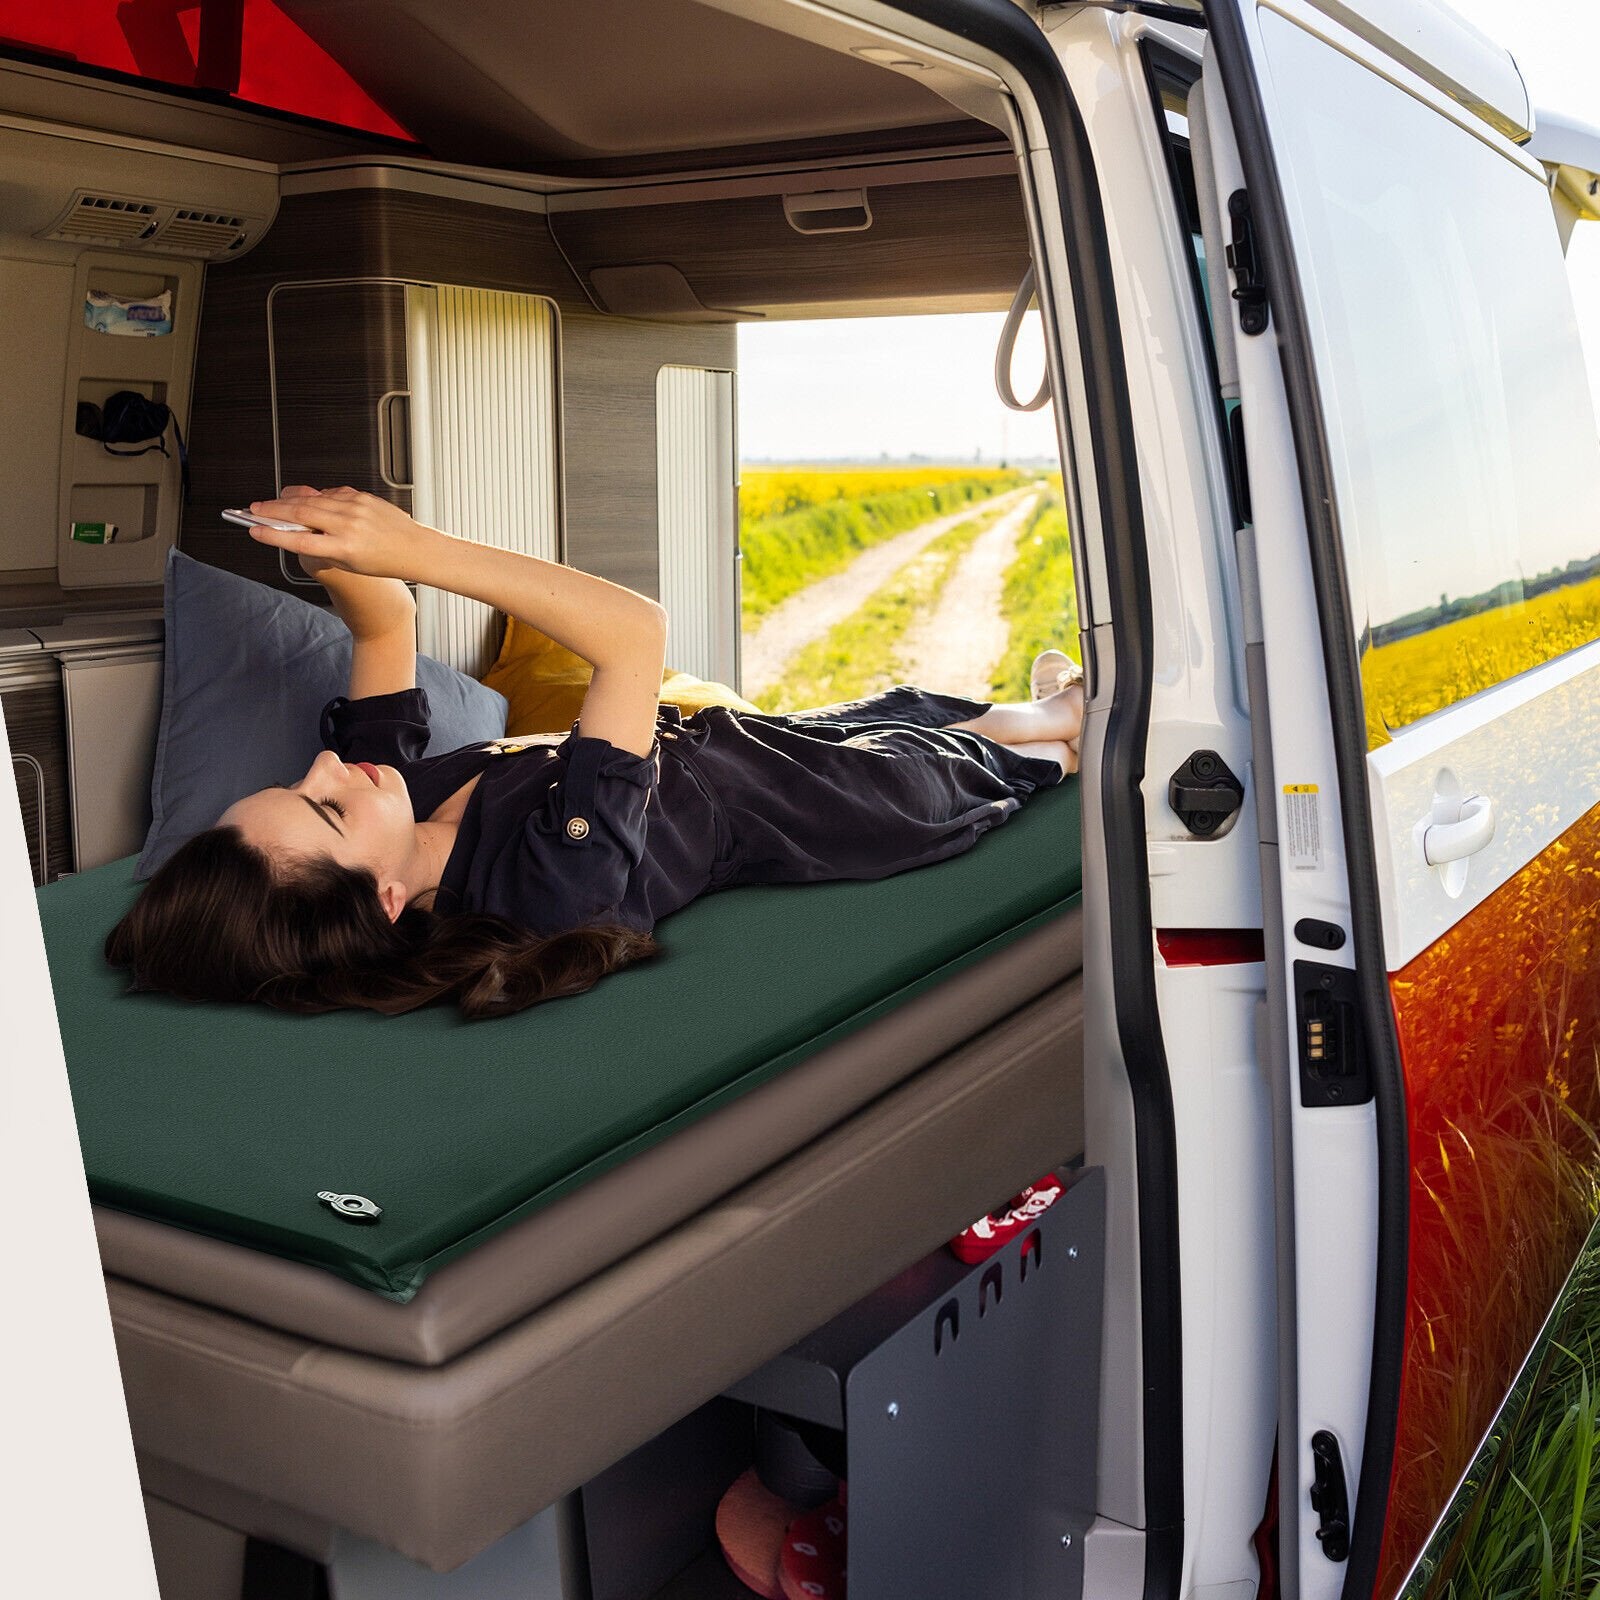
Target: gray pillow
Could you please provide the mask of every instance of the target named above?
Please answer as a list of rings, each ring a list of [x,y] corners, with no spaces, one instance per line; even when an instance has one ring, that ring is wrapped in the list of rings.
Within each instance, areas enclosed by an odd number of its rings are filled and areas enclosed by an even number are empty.
[[[329,700],[347,691],[351,654],[351,635],[336,615],[297,597],[194,560],[175,550],[168,554],[165,576],[165,644],[163,700],[152,782],[152,823],[134,876],[145,880],[193,835],[211,826],[232,802],[271,784],[298,780],[320,750],[320,713]],[[507,699],[452,668],[419,655],[416,682],[427,691],[431,712],[430,755],[505,735],[508,710]]]

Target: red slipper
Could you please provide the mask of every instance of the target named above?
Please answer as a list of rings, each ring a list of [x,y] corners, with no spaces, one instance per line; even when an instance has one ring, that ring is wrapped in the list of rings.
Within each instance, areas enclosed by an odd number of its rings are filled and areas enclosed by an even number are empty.
[[[963,1262],[973,1265],[990,1257],[1023,1232],[1064,1193],[1065,1184],[1052,1172],[1024,1189],[999,1211],[985,1216],[949,1241],[950,1250]]]
[[[753,1467],[736,1480],[719,1502],[714,1527],[727,1564],[739,1582],[766,1600],[784,1600],[779,1577],[779,1560],[787,1529],[796,1517],[797,1507],[765,1488]]]
[[[783,1600],[844,1600],[846,1593],[846,1556],[847,1536],[845,1507],[841,1498],[793,1519],[783,1543],[779,1570]]]

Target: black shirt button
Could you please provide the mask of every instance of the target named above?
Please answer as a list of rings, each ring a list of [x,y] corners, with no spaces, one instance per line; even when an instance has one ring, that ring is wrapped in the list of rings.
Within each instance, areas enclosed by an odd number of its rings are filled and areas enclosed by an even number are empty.
[[[583,817],[573,817],[566,823],[566,831],[573,840],[583,840],[589,832],[589,824]]]

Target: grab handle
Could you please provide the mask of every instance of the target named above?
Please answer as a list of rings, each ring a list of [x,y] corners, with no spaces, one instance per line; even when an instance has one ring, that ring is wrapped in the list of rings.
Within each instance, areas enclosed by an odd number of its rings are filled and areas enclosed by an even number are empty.
[[[995,367],[995,384],[1002,402],[1010,409],[1029,413],[1040,409],[1051,397],[1052,389],[1048,357],[1039,389],[1030,400],[1023,402],[1017,398],[1011,380],[1011,368],[1016,342],[1022,322],[1035,296],[1036,278],[1034,267],[1030,265],[1020,283],[1007,314],[998,343]]]
[[[1496,822],[1492,799],[1476,794],[1461,801],[1459,818],[1455,821],[1442,823],[1427,821],[1419,827],[1418,836],[1424,861],[1432,867],[1462,860],[1484,849],[1494,838]]]
[[[864,189],[853,189],[782,195],[782,208],[789,226],[798,233],[809,236],[867,230],[872,226],[873,217],[867,193]]]

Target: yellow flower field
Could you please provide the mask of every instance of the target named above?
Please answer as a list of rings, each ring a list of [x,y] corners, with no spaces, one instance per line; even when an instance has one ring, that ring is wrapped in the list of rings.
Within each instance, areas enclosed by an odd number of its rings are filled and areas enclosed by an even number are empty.
[[[954,482],[995,481],[997,485],[1016,479],[1017,474],[1007,468],[963,466],[816,469],[807,467],[744,468],[740,478],[740,520],[747,525],[808,507],[841,499],[855,499],[916,489],[923,489]]]
[[[1523,603],[1500,607],[1369,649],[1362,668],[1370,748],[1389,742],[1389,732],[1600,637],[1600,577],[1542,593]]]

